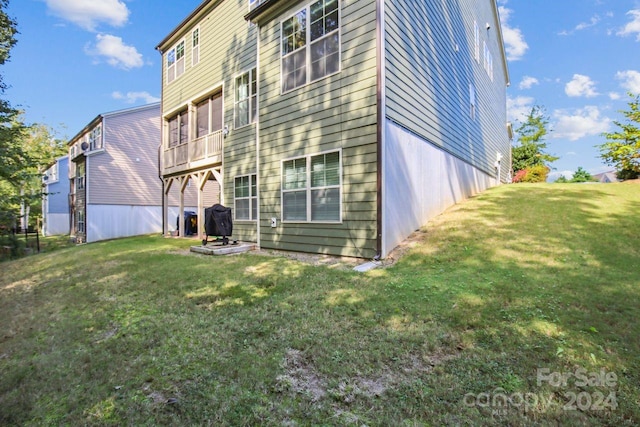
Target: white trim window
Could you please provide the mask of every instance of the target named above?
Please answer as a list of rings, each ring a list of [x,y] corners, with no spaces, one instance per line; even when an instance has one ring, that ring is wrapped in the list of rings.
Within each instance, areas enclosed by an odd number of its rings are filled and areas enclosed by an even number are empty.
[[[475,121],[476,115],[476,100],[475,87],[473,83],[469,83],[469,90],[470,112],[470,118]]]
[[[185,54],[185,41],[181,40],[175,47],[168,51],[166,56],[167,76],[167,82],[170,83],[184,73],[185,69],[185,62],[184,58]]]
[[[235,118],[234,122],[234,126],[236,129],[247,125],[256,121],[257,95],[257,81],[256,70],[255,68],[235,78],[235,90],[234,113]]]
[[[76,169],[76,190],[84,189],[85,187],[85,164],[83,161],[82,163],[78,163]]]
[[[78,210],[77,213],[77,233],[81,233],[84,234],[85,232],[85,223],[84,210]]]
[[[493,81],[494,77],[493,76],[493,60],[491,52],[486,42],[483,43],[484,51],[484,67],[491,81]]]
[[[251,175],[247,175],[235,177],[234,184],[234,208],[235,220],[248,220],[255,221],[257,218],[257,177],[255,173]]]
[[[341,151],[335,151],[285,160],[282,163],[282,221],[301,222],[341,222]]]
[[[59,163],[57,160],[47,171],[45,174],[45,184],[50,184],[56,182],[58,182],[59,178]]]
[[[196,104],[196,124],[196,138],[202,137],[214,132],[221,130],[223,126],[223,105],[222,94],[221,92],[217,92],[206,99]]]
[[[102,125],[98,125],[92,129],[89,134],[89,150],[97,150],[103,148],[102,129]]]
[[[282,93],[286,92],[340,71],[340,23],[339,0],[319,0],[310,4],[281,23],[281,65]]]
[[[480,34],[479,27],[477,21],[474,21],[474,58],[479,65],[480,61]]]
[[[198,27],[192,31],[192,66],[196,66],[199,62],[199,58],[200,36],[200,28]]]
[[[168,120],[169,133],[168,138],[168,146],[172,147],[183,144],[188,142],[188,112],[189,111],[185,110],[172,117]]]

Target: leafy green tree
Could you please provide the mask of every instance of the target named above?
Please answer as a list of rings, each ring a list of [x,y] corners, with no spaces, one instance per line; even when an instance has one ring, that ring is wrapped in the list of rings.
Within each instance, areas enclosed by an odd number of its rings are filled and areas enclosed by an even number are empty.
[[[578,167],[572,178],[569,182],[577,183],[586,182],[590,182],[594,181],[594,177],[588,172],[581,167]]]
[[[628,94],[631,99],[628,103],[630,109],[620,111],[627,119],[626,124],[619,121],[614,121],[614,124],[620,129],[616,132],[609,132],[601,134],[606,138],[606,142],[598,146],[600,150],[602,159],[609,165],[615,167],[618,172],[618,176],[628,178],[637,177],[640,173],[640,95],[635,95],[630,92]]]
[[[547,145],[544,141],[548,131],[549,118],[545,116],[543,108],[539,106],[534,106],[529,113],[524,121],[515,131],[518,136],[518,143],[512,149],[512,165],[514,176],[520,171],[529,170],[538,166],[546,167],[549,171],[549,164],[559,159],[545,152]],[[536,168],[536,176],[543,180],[547,178],[538,173],[541,168]]]
[[[569,183],[570,181],[563,175],[562,175],[553,182],[557,183]]]

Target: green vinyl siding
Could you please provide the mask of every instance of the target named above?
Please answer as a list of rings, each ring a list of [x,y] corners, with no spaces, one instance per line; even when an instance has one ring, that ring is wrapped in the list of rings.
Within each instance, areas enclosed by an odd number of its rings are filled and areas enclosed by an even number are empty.
[[[247,12],[247,2],[231,1],[210,1],[206,6],[184,25],[161,47],[167,51],[173,47],[178,41],[184,39],[188,41],[185,45],[185,72],[170,83],[166,83],[166,61],[163,61],[162,79],[163,85],[162,109],[164,118],[211,95],[222,88],[223,100],[223,128],[226,124],[230,131],[223,141],[223,165],[222,169],[224,205],[234,208],[234,177],[256,173],[256,139],[255,134],[256,124],[251,124],[235,130],[234,123],[235,79],[245,73],[256,67],[257,54],[256,50],[257,28],[248,24],[244,17]],[[257,240],[256,221],[234,221],[234,239],[253,242]],[[198,62],[193,66],[192,31],[199,28]]]
[[[506,127],[506,93],[507,77],[502,63],[501,42],[498,31],[499,25],[492,0],[463,0],[456,2],[439,2],[416,0],[397,2],[385,0],[386,116],[395,123],[492,176],[495,175],[494,163],[498,152],[508,159],[509,143]],[[482,42],[486,42],[493,59],[493,80],[484,68]],[[474,21],[478,23],[480,39],[480,60],[476,62]],[[470,83],[474,88],[475,115],[471,115]],[[486,23],[490,24],[491,29],[486,30]]]
[[[260,28],[260,104],[259,115],[260,137],[260,171],[261,247],[267,248],[363,257],[373,257],[376,252],[377,153],[376,46],[376,5],[374,1],[342,0],[340,4],[341,12],[340,38],[341,42],[341,68],[339,72],[283,93],[281,85],[281,51],[280,22],[302,8],[307,3],[301,3]],[[341,222],[282,222],[282,176],[283,161],[335,151],[340,149],[341,171]],[[270,218],[277,218],[277,228],[270,227]]]

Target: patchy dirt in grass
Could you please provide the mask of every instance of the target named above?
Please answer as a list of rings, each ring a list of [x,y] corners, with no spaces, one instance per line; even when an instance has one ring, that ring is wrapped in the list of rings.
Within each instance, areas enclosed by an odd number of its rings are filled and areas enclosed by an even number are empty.
[[[357,376],[350,378],[342,378],[335,387],[327,388],[331,380],[317,373],[313,365],[300,350],[289,349],[285,355],[281,365],[285,372],[276,378],[277,390],[284,393],[300,394],[309,398],[312,402],[317,403],[327,396],[334,402],[350,404],[360,398],[376,398],[385,394],[388,390],[413,380],[420,374],[429,374],[436,366],[458,357],[459,353],[449,354],[409,355],[399,369],[394,370],[388,367],[382,369],[378,375],[366,376]],[[337,415],[343,411],[339,408],[335,409]]]

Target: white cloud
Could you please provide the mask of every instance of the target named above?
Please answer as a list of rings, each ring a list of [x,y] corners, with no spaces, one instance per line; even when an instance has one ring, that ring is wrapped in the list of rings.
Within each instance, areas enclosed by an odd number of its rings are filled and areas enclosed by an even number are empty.
[[[553,115],[554,122],[553,131],[551,135],[554,139],[565,138],[574,141],[587,136],[599,135],[604,132],[608,131],[612,119],[605,117],[601,117],[600,110],[595,106],[586,106],[583,108],[570,112],[566,110],[556,110]]]
[[[135,47],[124,44],[121,38],[116,36],[105,34],[98,34],[96,37],[96,45],[93,47],[90,46],[86,48],[87,53],[94,56],[106,58],[107,63],[115,67],[127,70],[142,67],[144,63],[142,56]]]
[[[571,30],[564,30],[557,33],[562,36],[566,36],[574,34],[576,31],[580,31],[592,27],[596,25],[601,21],[601,17],[596,14],[587,22],[582,22],[578,24]]]
[[[143,100],[146,104],[158,102],[162,99],[153,96],[146,91],[136,92],[127,92],[125,95],[118,91],[112,93],[112,98],[119,100],[123,100],[129,104],[134,104],[139,100]]]
[[[519,89],[529,89],[534,85],[540,84],[539,83],[538,79],[535,78],[530,76],[524,76],[522,80],[519,84]]]
[[[631,21],[627,23],[624,27],[617,32],[617,35],[626,36],[636,34],[636,40],[640,42],[640,9],[635,9],[627,12],[627,15],[631,16]]]
[[[579,97],[583,96],[588,98],[597,96],[598,94],[595,89],[595,83],[587,76],[578,74],[574,74],[572,81],[566,84],[565,89],[565,93],[570,97]]]
[[[508,120],[513,123],[518,122],[524,122],[533,107],[534,99],[530,97],[518,97],[514,98],[508,97],[507,100],[507,110]]]
[[[616,72],[616,79],[620,80],[622,81],[621,86],[626,90],[635,94],[640,95],[640,72],[633,70],[628,70],[624,71]]]
[[[512,61],[521,60],[528,48],[528,46],[520,29],[511,27],[508,23],[512,10],[503,6],[499,6],[499,11],[503,37],[504,41],[507,58],[507,60]]]
[[[74,23],[86,30],[91,31],[95,31],[98,24],[103,23],[116,27],[124,25],[128,21],[129,11],[126,5],[120,0],[45,0],[49,10],[52,14]]]
[[[618,100],[622,97],[621,96],[619,93],[615,92],[610,92],[608,95],[611,101],[612,100]]]

